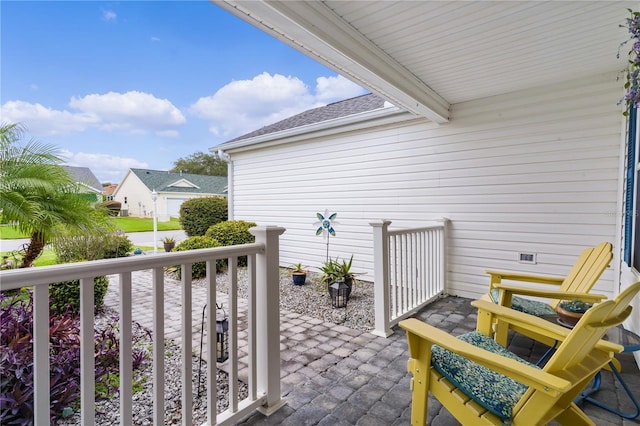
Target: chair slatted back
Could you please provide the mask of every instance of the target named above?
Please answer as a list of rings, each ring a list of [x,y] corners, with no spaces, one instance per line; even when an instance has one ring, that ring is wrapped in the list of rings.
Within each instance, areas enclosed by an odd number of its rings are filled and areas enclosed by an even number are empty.
[[[583,251],[566,277],[559,289],[561,291],[584,293],[588,293],[609,265],[613,259],[612,244],[608,242],[603,242],[596,246],[587,248]],[[549,302],[550,306],[555,309],[562,300],[556,299]]]
[[[568,405],[582,390],[596,373],[611,360],[613,354],[608,350],[596,347],[599,341],[609,329],[620,324],[630,315],[632,308],[630,304],[632,300],[640,291],[640,282],[636,282],[623,291],[613,300],[607,300],[596,305],[587,311],[568,336],[560,345],[543,369],[545,371],[573,382],[573,387],[562,397]],[[530,388],[514,409],[514,415],[526,417],[531,414],[526,410],[534,410],[542,404],[540,400],[548,397]]]

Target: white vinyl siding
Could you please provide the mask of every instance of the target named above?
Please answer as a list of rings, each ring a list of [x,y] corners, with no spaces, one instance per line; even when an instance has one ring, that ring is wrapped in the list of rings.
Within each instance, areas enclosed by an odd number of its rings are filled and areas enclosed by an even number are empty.
[[[354,270],[369,273],[363,279],[372,279],[372,230],[368,223],[382,219],[392,220],[392,228],[419,226],[442,215],[451,219],[448,258],[448,289],[451,294],[473,297],[486,293],[488,282],[484,269],[504,269],[559,276],[567,273],[582,249],[605,240],[617,244],[616,233],[621,132],[621,112],[617,103],[621,94],[615,73],[591,78],[454,105],[450,124],[440,126],[422,119],[294,143],[242,152],[229,151],[234,164],[234,218],[284,226],[288,230],[281,236],[281,264],[286,266],[298,262],[315,267],[325,260],[326,241],[315,235],[316,212],[337,213],[336,237],[330,239],[329,256],[344,258],[354,255]],[[596,286],[597,291],[612,295],[615,268],[609,268]],[[537,264],[517,263],[518,252],[537,253]]]

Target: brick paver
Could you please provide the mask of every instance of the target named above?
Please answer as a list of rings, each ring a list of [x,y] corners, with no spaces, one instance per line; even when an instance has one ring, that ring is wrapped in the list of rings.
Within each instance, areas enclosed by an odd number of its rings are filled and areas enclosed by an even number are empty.
[[[281,311],[281,390],[288,404],[269,417],[257,412],[248,416],[238,425],[310,425],[335,426],[360,425],[369,426],[410,425],[411,393],[409,389],[410,375],[406,372],[407,350],[405,334],[396,326],[392,335],[386,339],[377,336],[295,313]],[[474,330],[476,322],[476,313],[468,298],[447,297],[432,304],[416,315],[419,319],[455,335]],[[133,274],[133,319],[148,328],[152,328],[151,274],[143,271]],[[167,279],[165,283],[165,312],[167,317],[177,319],[165,322],[166,338],[180,339],[180,281]],[[614,384],[610,374],[605,372],[599,398],[606,398],[607,402],[630,412],[632,406],[618,385]],[[640,424],[635,420],[627,420],[587,403],[581,403],[581,407],[598,425],[613,426],[629,426]],[[205,298],[205,288],[193,287],[193,347],[197,354],[200,342],[200,325]],[[640,374],[631,354],[625,353],[618,356],[623,365],[623,376],[632,390],[640,397]],[[537,359],[546,349],[526,338],[519,337],[511,340],[510,349],[526,358]],[[460,424],[431,396],[429,402],[429,423],[445,426]],[[117,276],[113,276],[104,303],[117,310],[119,302]],[[242,356],[240,369],[240,373],[246,372],[246,356]],[[227,295],[219,292],[217,298],[226,305]],[[239,299],[239,305],[242,312],[246,311],[246,301]]]

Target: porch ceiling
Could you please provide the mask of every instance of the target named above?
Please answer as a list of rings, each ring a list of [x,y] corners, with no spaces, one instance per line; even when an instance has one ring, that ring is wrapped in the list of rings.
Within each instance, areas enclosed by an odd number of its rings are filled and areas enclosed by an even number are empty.
[[[620,43],[629,38],[625,28],[618,27],[629,14],[626,9],[638,7],[635,1],[344,1],[291,1],[213,0],[217,5],[294,47],[346,77],[410,111],[441,123],[448,121],[450,105],[457,103],[567,80],[597,73],[625,69],[628,46],[621,48],[621,58],[615,58]]]

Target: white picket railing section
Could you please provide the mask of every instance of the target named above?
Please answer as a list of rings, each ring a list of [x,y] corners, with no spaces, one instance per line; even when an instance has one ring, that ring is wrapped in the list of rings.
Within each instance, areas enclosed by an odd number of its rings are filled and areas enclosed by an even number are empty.
[[[391,328],[401,320],[413,314],[445,292],[446,286],[446,230],[448,219],[438,219],[438,225],[398,230],[388,230],[391,221],[384,220],[370,224],[374,231],[374,275],[375,297],[375,326],[373,334],[386,337],[392,334]]]
[[[229,408],[225,411],[216,415],[215,339],[207,338],[206,364],[215,368],[209,370],[206,381],[208,416],[207,425],[226,425],[234,423],[257,409],[269,416],[283,405],[280,386],[279,284],[279,237],[285,228],[268,226],[251,228],[257,242],[250,244],[98,261],[3,271],[0,278],[0,292],[30,286],[34,290],[34,405],[35,417],[32,424],[40,425],[49,424],[50,389],[48,284],[75,279],[80,279],[81,425],[95,425],[94,300],[93,277],[119,273],[120,297],[120,384],[132,384],[132,272],[151,269],[153,278],[153,413],[153,424],[164,425],[164,267],[181,265],[182,269],[182,392],[181,401],[183,425],[192,425],[193,394],[192,389],[192,319],[191,264],[206,261],[207,273],[207,307],[216,307],[215,263],[217,259],[229,259],[229,349]],[[236,259],[240,256],[248,256],[249,295],[248,300],[248,396],[239,402],[237,394],[238,366],[238,316]],[[120,425],[132,425],[132,386],[120,386]],[[215,315],[207,315],[207,330],[215,330]]]

